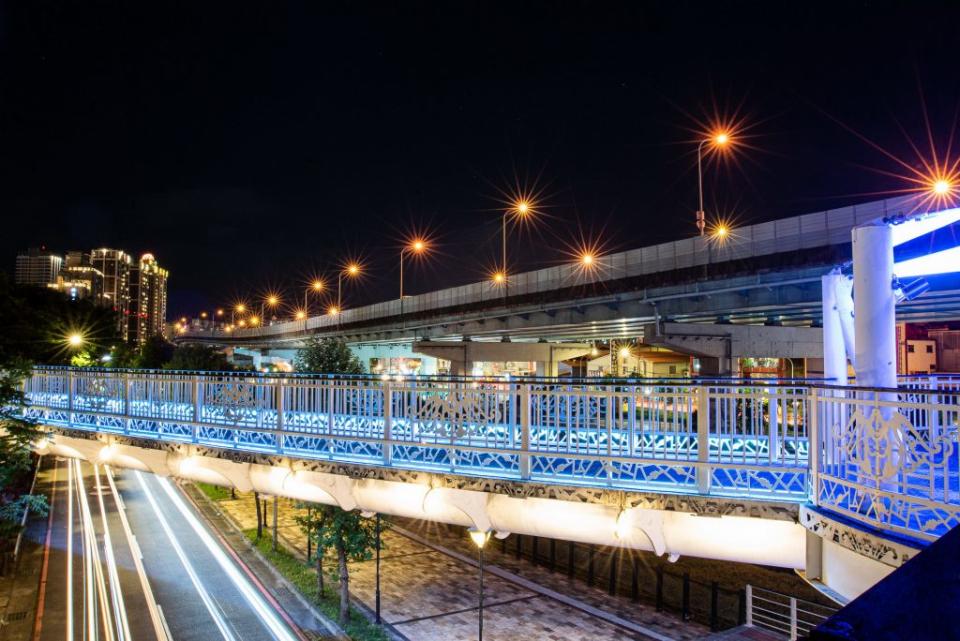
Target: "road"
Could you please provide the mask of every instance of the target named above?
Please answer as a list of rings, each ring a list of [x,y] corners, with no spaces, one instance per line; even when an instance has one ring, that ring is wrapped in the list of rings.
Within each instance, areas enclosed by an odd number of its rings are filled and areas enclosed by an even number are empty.
[[[48,474],[52,487],[52,512],[34,641],[129,641],[133,640],[182,641],[301,641],[305,638],[273,604],[269,596],[206,525],[174,483],[164,478],[133,470],[117,470],[72,460],[56,460]]]

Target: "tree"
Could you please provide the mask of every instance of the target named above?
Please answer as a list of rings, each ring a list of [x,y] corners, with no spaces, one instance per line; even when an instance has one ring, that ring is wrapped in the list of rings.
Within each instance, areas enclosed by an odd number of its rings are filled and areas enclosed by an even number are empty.
[[[315,336],[307,339],[305,346],[299,352],[295,362],[298,371],[332,374],[363,374],[364,370],[362,363],[342,339],[331,337],[321,337]]]
[[[323,556],[323,550],[333,549],[337,555],[340,589],[340,601],[339,620],[342,625],[346,625],[350,620],[349,599],[349,578],[348,561],[363,561],[371,559],[377,540],[375,525],[372,519],[364,518],[356,511],[346,511],[336,506],[318,505],[313,510],[319,513],[316,517],[315,526],[318,559]],[[322,569],[322,561],[318,561],[318,569]]]
[[[323,563],[326,550],[323,546],[323,538],[321,534],[325,528],[330,511],[311,504],[299,504],[300,509],[306,507],[306,513],[299,513],[295,520],[309,541],[313,542],[316,546],[315,557],[317,580],[317,589],[318,601],[324,596],[325,592],[324,570]]]
[[[48,509],[45,496],[29,494],[28,481],[33,464],[31,445],[44,434],[36,422],[23,418],[22,411],[25,405],[22,382],[31,372],[30,363],[23,359],[12,359],[0,364],[0,544],[5,560],[9,552],[13,541],[20,528],[20,520],[26,508],[44,515]]]
[[[210,346],[202,345],[182,345],[175,349],[171,358],[162,368],[170,370],[205,371],[230,371],[234,369],[223,353]]]
[[[174,345],[158,334],[148,338],[139,349],[139,353],[134,356],[130,361],[129,365],[115,365],[118,367],[128,366],[145,369],[159,369],[164,367],[166,363],[172,359],[174,354]]]

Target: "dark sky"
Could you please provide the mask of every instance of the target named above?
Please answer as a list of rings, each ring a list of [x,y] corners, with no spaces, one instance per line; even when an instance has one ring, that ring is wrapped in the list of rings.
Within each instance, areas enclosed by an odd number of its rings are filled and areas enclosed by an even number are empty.
[[[540,193],[541,223],[510,241],[519,267],[532,268],[564,261],[563,249],[580,235],[600,240],[607,249],[624,249],[691,235],[696,199],[694,152],[701,124],[717,118],[742,122],[736,161],[707,164],[707,209],[746,224],[876,198],[868,194],[904,188],[904,180],[881,173],[907,171],[843,127],[848,126],[916,167],[921,163],[909,140],[929,159],[925,115],[944,155],[960,101],[956,47],[959,10],[935,3],[504,2],[370,3],[355,2],[237,3],[53,2],[5,2],[0,13],[0,253],[3,268],[11,271],[16,250],[40,243],[61,250],[109,245],[153,254],[171,270],[172,313],[178,315],[276,287],[297,288],[309,273],[330,268],[350,253],[365,256],[369,272],[363,287],[349,290],[352,305],[396,295],[398,240],[413,226],[433,230],[439,256],[409,273],[407,293],[470,281],[484,274],[497,257],[502,193],[518,185]]]

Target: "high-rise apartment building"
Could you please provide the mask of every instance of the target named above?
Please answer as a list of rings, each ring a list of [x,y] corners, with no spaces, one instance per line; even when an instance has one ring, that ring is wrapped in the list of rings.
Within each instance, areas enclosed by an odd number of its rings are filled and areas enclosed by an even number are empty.
[[[19,253],[16,259],[15,274],[15,284],[20,285],[27,285],[43,287],[56,282],[63,265],[63,258],[59,255],[42,248],[31,248],[26,251]]]
[[[102,293],[104,306],[111,308],[117,313],[118,332],[123,340],[129,340],[129,331],[127,317],[130,304],[129,289],[130,272],[132,264],[131,257],[121,250],[102,248],[90,251],[90,266],[98,270],[103,275],[103,289]]]
[[[159,266],[152,254],[143,254],[138,264],[131,267],[129,274],[129,307],[127,317],[127,337],[130,342],[142,344],[150,337],[154,335],[166,336],[167,283],[168,271]]]

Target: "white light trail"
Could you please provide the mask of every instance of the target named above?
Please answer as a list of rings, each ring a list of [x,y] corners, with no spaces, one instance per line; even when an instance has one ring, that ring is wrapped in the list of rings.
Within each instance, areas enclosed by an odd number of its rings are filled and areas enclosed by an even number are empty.
[[[138,481],[171,545],[181,562],[202,601],[210,614],[225,641],[237,641],[220,612],[200,580],[193,566],[188,559],[165,517],[159,507],[141,472],[135,471]]]
[[[130,548],[135,568],[138,575],[148,608],[154,630],[158,641],[170,641],[170,636],[161,616],[160,611],[145,571],[139,546],[136,541],[125,512],[125,507],[115,484],[112,472],[109,466],[105,466],[106,477],[118,509],[118,514]]]
[[[87,596],[89,617],[87,623],[90,639],[96,639],[98,631],[96,627],[96,612],[99,610],[107,639],[114,639],[114,628],[109,616],[109,610],[106,583],[101,566],[99,548],[97,544],[93,521],[91,514],[79,460],[74,459],[77,490],[80,500],[80,508],[83,524],[83,529],[91,570],[88,574],[88,592]],[[100,608],[96,606],[95,596],[99,599]]]
[[[103,500],[99,466],[94,464],[94,477],[103,529],[104,556],[107,562],[108,576],[110,583],[110,591],[114,612],[114,619],[119,623],[118,636],[118,641],[126,641],[131,639],[129,624],[116,566],[112,540],[109,532],[109,528],[105,506]]]
[[[271,632],[277,641],[299,641],[280,620],[274,611],[257,591],[241,573],[185,504],[167,479],[158,477],[157,481],[164,490],[170,500],[177,508],[181,514],[221,567]]]

